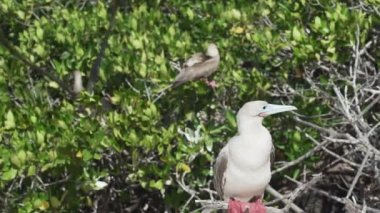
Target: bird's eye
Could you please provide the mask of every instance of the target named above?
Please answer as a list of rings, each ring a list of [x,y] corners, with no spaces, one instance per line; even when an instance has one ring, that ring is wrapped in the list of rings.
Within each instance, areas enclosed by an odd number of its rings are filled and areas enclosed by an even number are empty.
[[[263,106],[264,111],[266,108],[266,106]]]

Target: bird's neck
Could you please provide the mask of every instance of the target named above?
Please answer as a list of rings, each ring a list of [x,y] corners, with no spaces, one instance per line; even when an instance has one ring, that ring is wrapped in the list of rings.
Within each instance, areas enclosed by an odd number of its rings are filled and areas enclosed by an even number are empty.
[[[259,117],[251,117],[247,118],[242,118],[238,119],[238,131],[240,135],[253,134],[261,131],[266,128],[262,125],[262,122],[263,118]]]

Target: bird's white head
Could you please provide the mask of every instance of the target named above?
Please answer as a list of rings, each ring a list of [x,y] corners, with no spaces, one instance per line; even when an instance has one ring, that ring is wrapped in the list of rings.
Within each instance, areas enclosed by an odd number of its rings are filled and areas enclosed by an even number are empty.
[[[242,108],[238,111],[237,117],[239,129],[245,128],[242,126],[261,125],[263,118],[269,115],[275,114],[288,111],[297,110],[297,108],[293,106],[289,105],[280,105],[270,104],[264,101],[252,101],[244,104]]]
[[[243,116],[252,117],[265,117],[269,115],[275,114],[288,111],[297,110],[297,108],[293,106],[289,105],[280,105],[270,104],[264,101],[252,101],[244,104],[242,108],[239,111],[237,116],[239,117]]]
[[[211,57],[215,57],[219,55],[219,52],[217,46],[213,43],[209,44],[209,45],[207,49],[207,53],[206,54]]]

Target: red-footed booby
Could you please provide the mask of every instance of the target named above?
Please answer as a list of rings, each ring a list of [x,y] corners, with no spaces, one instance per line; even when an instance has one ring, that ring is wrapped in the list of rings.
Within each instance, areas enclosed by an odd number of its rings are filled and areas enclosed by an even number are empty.
[[[211,87],[215,87],[215,82],[208,82],[207,77],[214,73],[218,68],[220,61],[220,57],[219,52],[217,46],[213,43],[208,45],[206,53],[198,53],[194,54],[188,59],[184,62],[180,70],[180,72],[169,86],[161,90],[153,102],[155,102],[164,94],[166,90],[179,86],[189,81],[197,80],[201,78],[205,78],[206,83]]]
[[[265,208],[261,202],[264,191],[271,178],[271,154],[273,147],[271,136],[268,130],[261,124],[265,116],[287,111],[296,110],[296,107],[288,105],[279,105],[269,104],[264,101],[252,101],[244,104],[237,114],[237,118],[238,134],[230,139],[220,152],[216,160],[214,171],[214,184],[219,196],[229,202],[229,212],[239,213],[248,211],[257,213],[265,212]]]

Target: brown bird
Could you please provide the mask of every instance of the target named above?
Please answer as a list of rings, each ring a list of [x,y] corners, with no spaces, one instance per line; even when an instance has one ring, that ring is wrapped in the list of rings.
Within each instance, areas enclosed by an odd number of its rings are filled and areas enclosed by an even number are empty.
[[[220,59],[219,52],[215,44],[212,43],[208,46],[206,54],[201,53],[197,53],[193,55],[184,63],[182,68],[180,72],[176,77],[172,84],[172,88],[178,86],[188,81],[196,80],[200,78],[206,77],[206,78],[216,71],[219,65]]]
[[[189,81],[197,80],[201,78],[206,78],[216,71],[219,65],[220,59],[219,51],[217,47],[214,43],[210,43],[208,47],[206,53],[197,53],[192,55],[189,59],[184,62],[179,74],[178,74],[173,82],[169,86],[162,90],[153,102],[155,102],[163,95],[166,90],[179,86]],[[214,85],[206,80],[206,83],[211,86]]]

